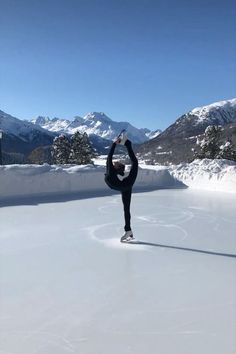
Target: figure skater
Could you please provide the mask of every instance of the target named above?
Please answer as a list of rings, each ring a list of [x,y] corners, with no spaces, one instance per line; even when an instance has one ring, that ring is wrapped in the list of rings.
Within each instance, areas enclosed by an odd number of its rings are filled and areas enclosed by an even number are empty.
[[[125,130],[123,130],[112,144],[110,151],[107,158],[105,180],[106,184],[112,189],[117,190],[121,192],[122,199],[124,211],[124,215],[125,223],[124,230],[125,230],[124,234],[121,238],[121,242],[134,240],[134,238],[130,223],[131,216],[130,211],[130,205],[131,201],[132,189],[136,179],[138,171],[138,161],[133,151],[131,141],[127,139],[127,134]],[[118,178],[119,175],[124,177],[125,165],[119,161],[112,163],[112,158],[117,144],[126,146],[132,165],[128,176],[122,179],[122,180]]]

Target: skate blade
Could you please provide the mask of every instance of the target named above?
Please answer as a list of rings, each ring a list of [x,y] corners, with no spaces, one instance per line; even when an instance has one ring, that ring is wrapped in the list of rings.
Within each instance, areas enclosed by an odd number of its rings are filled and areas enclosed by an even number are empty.
[[[124,243],[128,243],[133,241],[133,240],[136,238],[132,237],[133,238],[129,237],[125,239],[121,239],[120,242]]]

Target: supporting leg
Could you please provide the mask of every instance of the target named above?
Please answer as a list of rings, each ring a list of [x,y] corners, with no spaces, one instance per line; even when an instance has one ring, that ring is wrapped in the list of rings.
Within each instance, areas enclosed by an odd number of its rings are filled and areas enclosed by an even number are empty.
[[[131,199],[132,189],[128,189],[130,190],[124,191],[122,193],[122,200],[124,209],[125,227],[124,226],[125,231],[130,231],[131,229],[130,222],[131,216],[130,211],[130,207]]]

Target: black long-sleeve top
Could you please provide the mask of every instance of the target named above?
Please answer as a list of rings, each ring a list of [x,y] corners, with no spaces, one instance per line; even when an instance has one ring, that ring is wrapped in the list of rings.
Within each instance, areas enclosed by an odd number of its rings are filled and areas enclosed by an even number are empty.
[[[113,143],[107,158],[106,168],[105,181],[110,188],[121,191],[125,191],[131,189],[135,181],[137,175],[138,167],[138,162],[136,157],[132,149],[132,147],[131,143],[128,139],[125,144],[126,147],[128,151],[129,156],[131,160],[132,166],[129,175],[126,177],[121,181],[117,176],[117,172],[113,165],[112,160],[116,145],[116,143]]]

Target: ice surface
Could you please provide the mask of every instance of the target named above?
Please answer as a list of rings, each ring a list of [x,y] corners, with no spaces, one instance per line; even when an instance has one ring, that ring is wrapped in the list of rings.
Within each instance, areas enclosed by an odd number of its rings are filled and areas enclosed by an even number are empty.
[[[73,200],[70,195],[53,199],[29,199],[22,205],[13,205],[0,208],[1,227],[0,232],[0,354],[65,354],[69,353],[96,354],[223,354],[236,354],[236,256],[236,219],[236,199],[234,194],[181,190],[162,190],[145,193],[134,193],[132,199],[132,220],[135,237],[140,244],[120,244],[119,239],[123,231],[123,219],[120,195]]]

